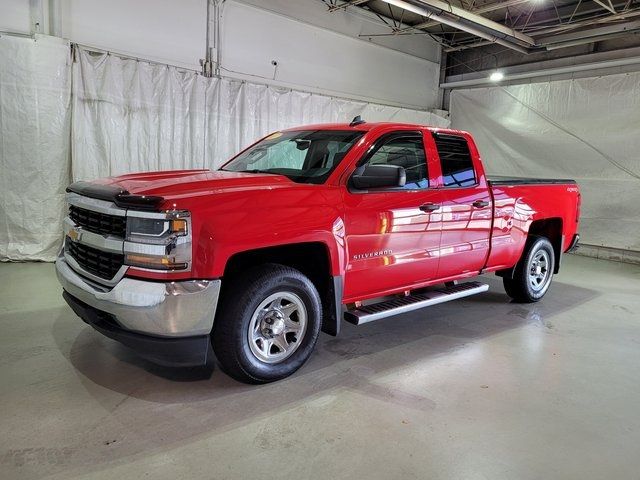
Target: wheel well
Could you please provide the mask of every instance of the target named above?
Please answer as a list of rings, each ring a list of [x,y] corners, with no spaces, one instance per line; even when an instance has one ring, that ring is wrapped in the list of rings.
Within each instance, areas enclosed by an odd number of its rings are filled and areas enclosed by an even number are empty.
[[[529,237],[534,236],[542,236],[547,238],[552,244],[554,250],[555,260],[554,273],[558,273],[560,266],[562,253],[563,233],[563,224],[561,218],[547,218],[549,219],[535,220],[530,226],[528,233]]]
[[[329,250],[325,244],[318,242],[310,242],[308,243],[290,244],[253,250],[237,253],[230,258],[225,267],[223,282],[223,291],[225,286],[224,278],[230,278],[252,267],[267,263],[275,263],[289,266],[298,270],[308,277],[313,282],[321,297],[323,308],[323,322],[322,331],[332,335],[337,335],[339,331],[340,320],[338,312],[341,307],[342,286],[341,281],[337,282],[331,274]]]
[[[555,262],[553,274],[558,274],[561,262],[563,238],[562,221],[561,217],[537,220],[532,222],[528,231],[528,236],[527,241],[535,236],[542,236],[547,238],[551,243],[554,250]],[[507,269],[496,271],[496,275],[512,279],[516,266]]]

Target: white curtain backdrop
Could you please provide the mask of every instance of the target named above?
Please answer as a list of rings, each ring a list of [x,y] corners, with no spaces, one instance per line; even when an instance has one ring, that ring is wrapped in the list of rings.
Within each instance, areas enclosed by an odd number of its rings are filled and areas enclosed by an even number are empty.
[[[196,73],[156,64],[122,58],[106,53],[95,53],[76,47],[73,68],[72,170],[73,180],[87,180],[130,172],[203,167],[205,152],[204,127],[205,123],[204,102],[206,79]]]
[[[217,168],[234,154],[263,136],[278,129],[313,123],[348,121],[359,114],[369,121],[399,121],[447,126],[449,121],[432,113],[354,101],[229,79],[205,78],[193,72],[185,72],[175,68],[78,48],[76,52],[73,77],[73,180],[79,180],[138,171],[185,168]]]
[[[268,133],[281,129],[308,124],[336,122],[349,122],[357,115],[368,121],[393,121],[423,124],[444,127],[450,125],[448,120],[433,113],[343,99],[228,79],[209,79],[206,94],[207,129],[206,152],[206,168],[216,168],[242,149]]]
[[[70,157],[69,153],[70,105],[70,49],[68,41],[38,35],[35,39],[0,35],[0,260],[49,260],[54,259],[60,244],[62,219],[64,215],[64,190],[69,181]]]
[[[359,102],[228,79],[210,79],[189,71],[75,47],[73,63],[68,42],[45,36],[29,39],[1,36],[0,42],[0,163],[2,170],[0,185],[0,260],[54,260],[61,242],[65,188],[70,182],[132,172],[164,169],[215,168],[246,146],[270,132],[283,128],[312,123],[349,121],[357,114],[370,121],[398,121],[447,126],[448,120],[427,112]]]
[[[574,178],[580,185],[583,197],[581,227],[582,241],[587,244],[640,251],[640,108],[640,72],[602,77],[568,80],[503,87],[478,88],[453,91],[451,97],[451,121],[454,128],[470,131],[474,135],[489,173],[522,176]]]

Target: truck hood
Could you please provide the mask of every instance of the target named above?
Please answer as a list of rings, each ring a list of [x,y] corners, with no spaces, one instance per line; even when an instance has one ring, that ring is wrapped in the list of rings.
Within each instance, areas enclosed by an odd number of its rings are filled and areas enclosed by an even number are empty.
[[[104,185],[118,187],[135,195],[160,196],[168,200],[189,196],[235,190],[271,189],[296,186],[297,184],[284,176],[273,174],[261,174],[203,170],[178,170],[158,172],[130,174],[102,179],[95,182]]]

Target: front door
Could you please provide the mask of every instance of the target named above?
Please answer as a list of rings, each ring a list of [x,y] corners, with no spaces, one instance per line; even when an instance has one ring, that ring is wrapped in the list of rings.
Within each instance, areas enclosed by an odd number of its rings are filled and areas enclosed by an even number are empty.
[[[347,258],[344,298],[346,302],[383,295],[416,284],[422,283],[436,276],[438,267],[441,226],[440,197],[438,190],[430,189],[429,171],[422,131],[398,131],[381,136],[357,164],[388,164],[404,167],[406,174],[406,183],[403,187],[363,190],[357,190],[349,184],[344,193]]]

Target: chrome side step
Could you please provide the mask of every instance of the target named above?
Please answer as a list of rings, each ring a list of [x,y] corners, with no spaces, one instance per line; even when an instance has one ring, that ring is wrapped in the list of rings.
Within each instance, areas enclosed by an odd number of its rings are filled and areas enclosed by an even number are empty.
[[[344,312],[344,319],[353,324],[358,325],[384,318],[400,314],[469,296],[487,291],[490,286],[479,282],[467,282],[421,293],[411,295],[360,307],[355,309]]]

